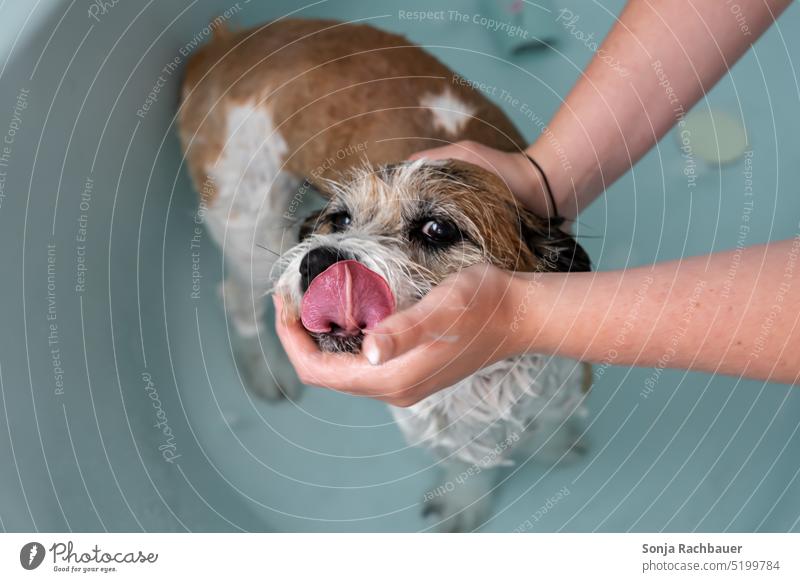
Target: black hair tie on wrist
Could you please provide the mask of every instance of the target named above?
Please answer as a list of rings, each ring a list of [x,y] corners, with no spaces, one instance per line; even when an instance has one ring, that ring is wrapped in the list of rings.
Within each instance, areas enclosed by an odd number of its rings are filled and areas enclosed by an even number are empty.
[[[541,175],[543,181],[546,188],[547,194],[553,209],[553,214],[550,218],[556,219],[560,218],[559,214],[550,183],[542,167],[527,152],[523,151],[523,154]]]

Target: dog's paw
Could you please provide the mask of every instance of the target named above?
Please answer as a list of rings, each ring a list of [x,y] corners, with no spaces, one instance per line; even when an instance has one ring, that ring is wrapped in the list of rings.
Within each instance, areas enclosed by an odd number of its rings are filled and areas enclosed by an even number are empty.
[[[441,497],[423,501],[422,516],[434,531],[441,532],[470,532],[479,529],[490,515],[491,504],[489,495],[481,499],[474,499],[448,494]]]
[[[250,391],[257,396],[270,401],[297,400],[303,391],[303,386],[287,362],[282,361],[269,363],[260,348],[256,349],[252,346],[245,346],[237,349],[235,354],[237,365],[242,375],[243,380]]]
[[[444,483],[424,494],[422,506],[422,516],[429,525],[431,530],[439,532],[468,532],[477,530],[484,524],[491,514],[491,488],[494,481],[493,470],[487,468],[483,473],[470,475],[464,479],[465,473],[448,470]]]
[[[582,425],[575,420],[570,418],[558,428],[547,431],[541,431],[537,438],[533,439],[537,446],[535,456],[536,461],[543,464],[564,466],[583,461],[589,452],[589,445],[585,436],[582,432]]]

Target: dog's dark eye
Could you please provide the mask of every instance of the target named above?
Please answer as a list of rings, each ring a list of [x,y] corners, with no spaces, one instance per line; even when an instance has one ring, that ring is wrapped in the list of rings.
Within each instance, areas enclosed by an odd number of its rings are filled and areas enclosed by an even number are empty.
[[[329,221],[335,231],[337,232],[345,230],[350,226],[351,222],[351,216],[346,211],[343,211],[332,214],[329,218]]]
[[[461,238],[461,234],[457,227],[452,223],[444,220],[433,219],[424,222],[420,230],[426,240],[439,245],[444,245],[453,243]]]

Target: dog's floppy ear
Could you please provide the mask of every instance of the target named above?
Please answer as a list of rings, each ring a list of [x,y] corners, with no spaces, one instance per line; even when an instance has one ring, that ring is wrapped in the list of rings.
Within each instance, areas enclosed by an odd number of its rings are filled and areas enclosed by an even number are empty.
[[[591,271],[591,261],[587,253],[578,243],[573,236],[561,229],[565,219],[558,217],[543,219],[525,209],[517,208],[522,238],[536,257],[538,270],[564,272]]]
[[[301,242],[313,233],[319,221],[319,219],[322,213],[322,209],[313,212],[301,223],[298,234],[298,241]]]

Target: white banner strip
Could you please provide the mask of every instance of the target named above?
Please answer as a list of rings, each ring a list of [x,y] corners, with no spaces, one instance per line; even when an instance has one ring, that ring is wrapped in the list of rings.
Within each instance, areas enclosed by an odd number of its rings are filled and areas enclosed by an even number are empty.
[[[0,537],[0,580],[97,579],[121,581],[187,580],[189,575],[201,576],[203,580],[291,580],[352,581],[487,580],[649,580],[800,581],[800,534],[355,534],[5,534]]]

